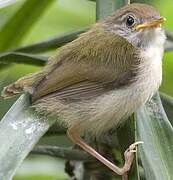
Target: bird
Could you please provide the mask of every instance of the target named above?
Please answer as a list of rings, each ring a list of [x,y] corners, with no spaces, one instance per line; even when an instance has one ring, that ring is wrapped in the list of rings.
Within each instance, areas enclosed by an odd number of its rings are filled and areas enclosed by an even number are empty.
[[[15,82],[9,85],[3,89],[2,94],[3,98],[8,98],[20,93],[26,92],[30,94],[32,103],[31,107],[38,113],[43,115],[56,117],[58,122],[67,128],[67,135],[73,142],[89,153],[119,175],[127,179],[127,173],[130,169],[137,146],[140,142],[133,143],[125,152],[125,162],[123,167],[119,167],[114,164],[101,155],[93,148],[86,143],[82,136],[85,132],[89,133],[94,137],[99,136],[112,128],[116,128],[125,122],[128,117],[151,98],[158,89],[162,80],[162,59],[164,51],[164,45],[166,38],[165,33],[161,25],[166,19],[160,15],[159,11],[152,6],[140,3],[131,3],[117,10],[111,15],[99,21],[91,27],[88,31],[81,34],[78,38],[58,49],[54,56],[50,57],[46,66],[38,72],[24,76]]]

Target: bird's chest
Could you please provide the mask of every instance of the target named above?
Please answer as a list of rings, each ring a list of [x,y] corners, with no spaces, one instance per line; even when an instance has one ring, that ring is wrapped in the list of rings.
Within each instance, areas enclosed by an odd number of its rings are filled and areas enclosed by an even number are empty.
[[[140,69],[137,81],[138,87],[144,98],[148,97],[148,98],[152,96],[159,87],[161,83],[162,79],[162,61],[163,51],[163,47],[155,46],[157,47],[150,47],[141,53],[142,58],[140,66]]]

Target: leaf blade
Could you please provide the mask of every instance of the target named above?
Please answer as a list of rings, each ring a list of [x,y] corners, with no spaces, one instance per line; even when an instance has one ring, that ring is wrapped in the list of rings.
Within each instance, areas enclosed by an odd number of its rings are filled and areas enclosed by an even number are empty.
[[[48,59],[48,57],[37,55],[30,54],[26,53],[10,52],[6,53],[0,54],[0,63],[5,64],[20,63],[18,64],[22,63],[26,64],[37,65],[41,66],[45,64],[45,63]]]
[[[173,138],[172,140],[173,132],[173,128],[168,120],[161,103],[158,93],[157,93],[147,104],[137,110],[136,114],[137,124],[137,133],[138,139],[144,142],[144,144],[143,145],[139,147],[139,152],[145,172],[146,178],[148,180],[158,180],[169,179],[173,178],[173,171],[172,173],[173,166],[172,161],[173,163],[173,158],[172,154],[173,150]]]
[[[19,52],[32,53],[36,53],[45,52],[53,49],[57,49],[57,48],[62,46],[69,42],[73,41],[75,39],[82,33],[86,31],[88,29],[83,29],[81,30],[80,30],[73,32],[66,33],[61,35],[57,37],[51,38],[53,39],[44,40],[44,41],[29,45],[17,48],[17,49],[12,50],[12,51]]]
[[[161,100],[166,113],[170,122],[171,122],[171,123],[173,127],[173,97],[170,96],[166,94],[162,93],[160,93]]]
[[[41,119],[40,119],[32,114],[27,110],[30,105],[29,95],[25,95],[27,94],[21,96],[7,113],[1,121],[0,124],[0,144],[1,142],[0,151],[0,164],[3,164],[0,169],[0,179],[3,180],[7,180],[12,179],[18,167],[19,167],[23,160],[31,150],[40,138],[48,129],[55,121],[56,120]]]
[[[2,8],[10,5],[16,3],[17,0],[6,0],[4,1],[0,1],[0,8]]]
[[[38,19],[43,13],[46,9],[54,0],[46,1],[48,0],[42,0],[41,4],[40,1],[36,0],[28,0],[24,2],[24,3],[19,9],[10,19],[1,29],[0,32],[0,51],[4,51],[11,48],[16,46],[19,45],[22,39],[26,34],[31,27]],[[17,30],[15,33],[14,30]],[[26,18],[27,16],[27,20]]]
[[[125,5],[129,3],[129,0],[106,0],[108,1],[102,0],[96,0],[97,5],[96,10],[96,20],[98,20],[103,18],[109,15],[115,11],[116,10]]]

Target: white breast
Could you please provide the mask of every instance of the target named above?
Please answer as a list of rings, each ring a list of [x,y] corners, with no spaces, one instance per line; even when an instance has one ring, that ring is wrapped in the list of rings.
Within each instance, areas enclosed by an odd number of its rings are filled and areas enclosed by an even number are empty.
[[[162,79],[162,63],[163,49],[165,38],[164,33],[159,29],[155,31],[154,30],[152,35],[148,36],[146,32],[145,44],[145,48],[140,48],[145,50],[141,51],[139,55],[140,60],[140,64],[138,68],[140,68],[136,77],[136,80],[131,84],[127,86],[113,90],[103,96],[98,97],[98,98],[89,104],[87,104],[88,109],[88,118],[84,121],[84,129],[90,130],[94,134],[99,134],[104,131],[113,127],[121,123],[139,107],[145,103],[158,89],[161,83]]]
[[[163,50],[163,46],[151,46],[146,49],[146,50],[141,52],[141,55],[143,58],[142,62],[143,61],[140,66],[141,70],[136,83],[141,87],[146,95],[147,96],[152,96],[154,92],[158,89],[161,83],[162,79],[162,62]]]
[[[143,51],[141,51],[141,59],[140,70],[136,80],[131,86],[126,89],[126,93],[127,101],[126,103],[127,113],[128,114],[134,111],[143,104],[150,98],[151,98],[158,89],[161,83],[162,79],[162,60],[164,48],[163,47],[164,41],[159,42],[159,38],[158,41],[154,41],[156,42],[151,44]]]
[[[143,51],[141,51],[141,58],[140,69],[139,73],[136,78],[136,81],[129,86],[121,88],[122,89],[117,89],[104,97],[101,98],[98,104],[100,104],[96,112],[95,111],[96,115],[93,115],[89,122],[93,122],[93,127],[98,127],[93,130],[98,130],[97,134],[104,129],[108,129],[119,124],[128,116],[132,113],[139,107],[147,101],[158,89],[161,83],[162,79],[162,63],[163,49],[164,39],[159,39],[152,43]],[[107,119],[107,121],[102,121],[103,119]]]
[[[136,100],[137,106],[139,106],[147,101],[158,89],[161,83],[162,79],[162,61],[163,53],[164,49],[165,35],[162,29],[158,28],[151,31],[150,29],[147,33],[146,31],[145,42],[145,50],[141,50],[140,55],[141,59],[139,75],[137,76],[137,80],[131,87],[136,94],[137,95],[133,95]],[[134,100],[135,103],[135,99]]]

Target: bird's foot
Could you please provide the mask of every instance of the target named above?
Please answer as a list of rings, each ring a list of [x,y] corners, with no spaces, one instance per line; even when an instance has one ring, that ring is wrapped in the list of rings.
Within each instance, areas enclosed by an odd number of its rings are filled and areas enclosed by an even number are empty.
[[[121,169],[122,175],[122,179],[124,180],[128,180],[127,172],[129,171],[133,162],[134,157],[134,153],[138,152],[137,151],[137,147],[138,145],[144,143],[141,141],[137,141],[139,142],[136,142],[130,145],[129,147],[124,153],[125,162],[123,167]]]
[[[137,150],[137,145],[142,143],[144,143],[140,141],[133,143],[135,144],[130,145],[128,149],[126,150],[124,154],[125,160],[124,166],[120,168],[111,162],[100,154],[94,149],[90,146],[79,136],[77,128],[71,128],[67,130],[67,134],[72,140],[75,144],[77,144],[87,152],[89,153],[104,164],[113,171],[119,175],[122,176],[123,180],[128,180],[128,176],[127,173],[130,169],[133,162],[134,156],[134,154]]]

